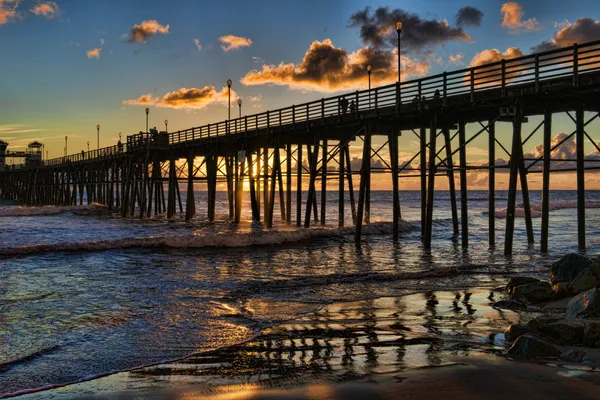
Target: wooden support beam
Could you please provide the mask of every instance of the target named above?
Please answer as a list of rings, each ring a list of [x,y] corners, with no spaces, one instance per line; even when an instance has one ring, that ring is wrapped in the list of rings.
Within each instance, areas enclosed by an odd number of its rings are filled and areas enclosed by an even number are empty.
[[[339,148],[339,174],[338,178],[339,182],[338,193],[338,227],[341,228],[344,226],[344,208],[345,192],[344,188],[345,170],[344,162],[345,156],[345,149],[347,145],[340,141]]]
[[[358,209],[356,221],[355,241],[358,245],[361,240],[363,220],[365,209],[365,203],[366,193],[368,189],[368,182],[370,171],[371,136],[370,127],[365,131],[363,145],[362,163],[360,173],[361,177],[359,187],[359,194]]]
[[[506,222],[505,243],[504,254],[508,256],[512,254],[515,218],[516,203],[517,181],[520,162],[519,157],[522,157],[520,149],[522,150],[521,131],[523,107],[517,104],[513,122],[512,155],[510,162],[509,189],[507,204],[507,213]]]
[[[584,159],[585,155],[584,150],[584,134],[584,112],[583,103],[581,102],[577,105],[576,114],[576,145],[577,187],[577,215],[578,237],[578,247],[580,251],[584,251],[586,248],[586,226],[585,219],[586,215],[585,210],[586,203],[585,194],[585,182]]]
[[[236,207],[235,212],[235,222],[240,224],[241,218],[243,199],[243,190],[245,174],[246,155],[243,156],[240,161],[239,157],[236,161],[236,166],[239,162],[241,164],[239,167],[239,175],[236,180],[236,184],[235,203]]]
[[[463,249],[468,247],[468,215],[467,182],[467,177],[466,146],[466,139],[465,122],[461,119],[459,122],[459,129],[458,133],[460,154],[459,153],[460,173],[460,182],[461,204],[461,240]]]
[[[392,215],[393,235],[393,240],[398,241],[399,231],[400,207],[399,201],[398,160],[398,138],[395,128],[394,131],[388,135],[388,142],[391,166],[392,184],[392,197],[393,195],[392,203],[393,211]]]
[[[176,209],[175,200],[176,202],[176,188],[177,184],[175,166],[175,161],[172,157],[169,161],[169,173],[168,192],[167,215],[168,220],[173,217],[175,213]]]
[[[286,224],[291,225],[292,205],[292,143],[287,143],[285,147],[286,149],[286,220],[285,218]]]
[[[186,221],[190,221],[194,217],[196,213],[193,177],[194,179],[194,161],[195,157],[191,150],[187,159],[188,171],[187,193],[186,202],[186,215],[185,217]]]
[[[430,139],[429,166],[427,200],[425,228],[425,237],[424,246],[427,250],[431,248],[432,236],[433,211],[434,201],[435,180],[436,164],[436,149],[437,127],[437,114],[432,114],[430,122]]]
[[[249,168],[249,174],[250,196],[252,215],[253,221],[260,221],[260,210],[258,201],[257,186],[255,179],[255,176],[253,164],[252,152],[248,151],[247,155]],[[259,160],[258,153],[256,163],[258,164]]]
[[[297,153],[296,160],[297,164],[296,183],[296,224],[299,228],[302,224],[302,193],[303,189],[302,186],[303,164],[302,144],[297,144]]]
[[[449,128],[447,126],[442,129],[445,142],[446,156],[447,175],[449,184],[450,200],[451,213],[452,217],[453,235],[455,237],[457,237],[459,233],[459,227],[456,196],[454,170],[452,152],[451,141],[449,132]]]
[[[495,247],[495,156],[495,148],[496,144],[495,131],[495,122],[490,121],[488,125],[488,147],[489,151],[488,156],[489,171],[488,176],[488,231],[489,246],[493,248]]]
[[[348,189],[351,208],[352,218],[353,224],[356,225],[356,214],[357,214],[355,201],[353,181],[353,176],[350,156],[349,147],[347,144],[345,147],[346,164],[348,185]]]
[[[229,211],[229,220],[232,221],[234,220],[234,177],[233,160],[232,156],[225,156],[226,176],[227,188]]]
[[[419,138],[420,148],[420,168],[421,200],[421,234],[423,238],[425,238],[426,230],[426,221],[427,199],[427,163],[426,159],[427,155],[426,150],[426,128],[425,121],[421,121],[420,134]]]
[[[321,179],[321,199],[320,203],[321,209],[321,225],[326,225],[326,214],[327,192],[327,159],[329,155],[328,148],[328,143],[327,139],[323,139],[322,144],[322,148]]]
[[[315,136],[314,152],[310,152],[310,147],[308,153],[310,165],[309,172],[310,172],[309,189],[308,193],[306,209],[304,227],[307,228],[310,226],[311,206],[315,199],[315,184],[317,172],[317,164],[319,149],[319,140]],[[316,214],[316,207],[314,210]]]
[[[550,201],[549,196],[550,182],[551,154],[552,124],[552,113],[550,107],[546,107],[544,111],[543,152],[543,167],[542,190],[542,202],[541,225],[541,252],[548,252],[549,221],[549,211]]]

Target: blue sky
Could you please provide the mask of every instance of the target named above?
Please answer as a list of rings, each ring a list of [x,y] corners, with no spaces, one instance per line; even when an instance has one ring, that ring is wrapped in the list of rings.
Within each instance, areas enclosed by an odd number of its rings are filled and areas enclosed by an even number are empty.
[[[217,98],[229,77],[233,80],[233,89],[244,101],[243,112],[249,114],[328,96],[333,89],[297,88],[272,84],[244,85],[239,81],[252,70],[281,63],[300,63],[313,41],[331,40],[333,46],[351,53],[366,47],[357,27],[349,27],[350,16],[368,6],[374,9],[383,6],[413,13],[425,20],[447,20],[454,27],[456,11],[465,6],[475,7],[484,14],[479,26],[465,26],[464,30],[473,40],[448,40],[428,47],[427,74],[467,67],[476,54],[488,49],[496,49],[501,53],[514,46],[527,55],[535,45],[552,39],[568,20],[572,24],[580,17],[600,21],[600,8],[595,0],[549,1],[522,0],[518,2],[523,23],[535,18],[534,29],[519,28],[513,29],[503,26],[502,1],[453,1],[443,0],[399,1],[318,1],[288,2],[267,0],[261,1],[133,1],[59,0],[52,2],[25,0],[0,0],[0,7],[15,13],[3,21],[0,16],[0,138],[10,142],[15,149],[34,139],[44,142],[52,157],[62,155],[65,135],[69,135],[69,153],[80,151],[89,139],[95,148],[96,125],[101,124],[101,146],[115,145],[119,131],[129,135],[145,128],[144,105],[123,104],[125,100],[134,100],[147,93],[155,100],[184,88],[214,87]],[[170,131],[222,120],[227,116],[226,104],[216,100],[205,106],[169,108],[151,104],[150,125],[163,128],[163,120],[168,118]],[[163,27],[168,26],[168,33],[159,33],[142,42],[128,43],[125,37],[136,24],[154,20]],[[250,39],[253,44],[223,52],[219,38],[227,35]],[[54,12],[36,15],[32,10],[47,3]],[[86,51],[101,48],[98,58],[88,58]],[[462,63],[451,63],[448,57],[462,54]],[[557,123],[570,131],[570,122],[560,118]],[[405,54],[423,61],[422,51]],[[486,139],[473,145],[484,147]],[[202,50],[197,49],[194,39],[198,39]]]

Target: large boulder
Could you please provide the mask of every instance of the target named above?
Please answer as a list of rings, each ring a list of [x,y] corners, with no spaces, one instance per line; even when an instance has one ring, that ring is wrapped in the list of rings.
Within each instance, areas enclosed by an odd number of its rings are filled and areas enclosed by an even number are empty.
[[[600,291],[597,287],[584,292],[572,298],[569,302],[566,314],[568,317],[577,318],[591,318],[600,316]]]
[[[572,348],[567,350],[560,355],[560,359],[566,361],[579,363],[584,361],[586,357],[586,352],[581,349],[576,348]]]
[[[508,350],[507,355],[514,358],[529,359],[556,358],[561,355],[561,350],[554,344],[532,333],[528,333],[518,337],[518,338]]]
[[[600,348],[600,322],[590,322],[585,325],[583,337],[583,344],[587,347]]]
[[[551,283],[539,281],[537,282],[532,282],[517,286],[513,288],[511,297],[514,299],[524,299],[533,303],[538,303],[548,301],[553,299],[554,293],[550,284]]]
[[[540,325],[538,331],[543,337],[551,339],[558,344],[565,345],[577,345],[583,343],[584,329],[584,325],[582,321],[573,319],[563,319],[558,321]]]
[[[582,272],[590,267],[592,263],[592,260],[576,253],[572,253],[562,257],[562,258],[551,265],[551,280],[553,284],[560,282],[571,282]]]
[[[514,277],[509,280],[509,281],[506,286],[506,290],[509,295],[511,295],[514,288],[528,283],[539,282],[539,279],[528,277]]]
[[[600,279],[591,265],[588,269],[586,269],[576,276],[569,286],[569,290],[574,293],[580,293],[596,287],[600,286]]]
[[[539,331],[543,326],[560,321],[565,317],[561,315],[554,315],[542,314],[530,320],[527,324],[531,329],[535,331]]]
[[[492,304],[492,307],[496,308],[514,310],[520,310],[522,311],[527,310],[527,304],[522,301],[518,300],[501,300]]]
[[[525,334],[534,332],[530,326],[523,324],[516,323],[511,325],[505,330],[504,335],[506,342],[511,343],[515,341],[519,337]]]

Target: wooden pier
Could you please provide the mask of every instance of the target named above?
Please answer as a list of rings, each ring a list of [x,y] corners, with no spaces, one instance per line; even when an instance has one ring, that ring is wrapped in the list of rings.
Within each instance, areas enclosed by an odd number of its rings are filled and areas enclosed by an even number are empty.
[[[0,170],[0,197],[31,205],[72,205],[97,202],[119,211],[123,217],[145,218],[164,213],[170,218],[181,212],[188,221],[196,215],[195,183],[204,182],[207,188],[207,212],[209,220],[215,221],[217,184],[226,181],[230,220],[240,222],[244,186],[249,187],[252,218],[270,228],[275,222],[275,203],[280,207],[280,222],[306,227],[316,224],[326,225],[327,191],[334,190],[328,181],[337,180],[339,225],[343,227],[345,214],[350,212],[359,242],[363,224],[370,222],[371,176],[376,173],[390,174],[393,193],[392,207],[394,239],[398,239],[398,229],[401,212],[399,193],[401,179],[420,178],[421,198],[421,224],[424,246],[431,247],[436,178],[448,179],[453,235],[468,247],[468,202],[467,171],[483,170],[489,173],[489,244],[495,246],[495,171],[504,168],[510,172],[504,252],[512,254],[518,181],[521,189],[528,243],[534,241],[527,175],[542,172],[541,251],[548,251],[550,175],[553,161],[550,152],[575,135],[577,147],[574,172],[577,176],[577,226],[579,249],[585,250],[585,170],[599,169],[584,160],[584,143],[587,139],[600,151],[584,128],[599,116],[600,106],[600,41],[571,47],[351,93],[170,133],[146,133],[129,136],[125,144],[46,161],[39,166],[19,166]],[[467,165],[468,146],[476,137],[488,134],[489,163],[485,165]],[[554,113],[566,113],[573,121],[574,131],[562,142],[551,146],[552,118]],[[538,159],[525,159],[523,146],[539,129],[543,129],[544,155]],[[419,152],[406,162],[398,162],[401,135],[415,136],[419,143]],[[507,150],[496,137],[496,125],[502,122],[512,124],[512,146]],[[359,170],[352,170],[349,145],[354,142],[362,144],[362,164]],[[523,132],[522,125],[531,116],[543,116],[543,121],[531,132]],[[496,165],[497,146],[510,158],[508,165]],[[187,184],[185,208],[179,186],[180,182]],[[476,132],[467,138],[466,125],[477,126]],[[373,137],[383,137],[384,145],[373,147]],[[342,109],[342,97],[354,105],[349,109]],[[457,202],[455,174],[460,188],[460,206]],[[356,176],[361,177],[356,194],[353,180]],[[292,210],[292,192],[295,188],[296,210]],[[379,160],[384,167],[373,167],[372,160]],[[302,189],[308,182],[308,194],[303,198]],[[389,154],[388,161],[380,154],[385,148]],[[458,136],[458,148],[451,147]],[[594,113],[587,120],[585,113]]]

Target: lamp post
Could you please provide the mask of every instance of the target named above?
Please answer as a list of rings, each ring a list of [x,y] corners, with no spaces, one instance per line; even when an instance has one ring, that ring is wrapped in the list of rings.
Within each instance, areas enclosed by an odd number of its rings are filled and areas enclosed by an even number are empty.
[[[119,141],[120,143],[122,138],[122,134],[120,131],[119,133]]]
[[[401,33],[403,25],[403,23],[399,21],[398,20],[395,25],[397,33],[397,43],[398,63],[398,82],[401,82]]]
[[[231,118],[231,101],[230,103],[231,97],[231,92],[232,80],[230,79],[227,80],[228,92],[228,115],[227,130],[227,134],[229,134],[229,122]]]
[[[241,112],[242,106],[242,100],[240,97],[238,100],[239,111],[239,115],[240,119],[242,115],[242,110]]]
[[[66,157],[68,153],[67,152],[68,140],[68,136],[65,136],[65,157]]]
[[[87,150],[89,154],[90,149],[89,146],[90,148],[90,143],[91,142],[87,141]]]
[[[369,63],[369,65],[367,65],[368,79],[369,98],[369,110],[371,107],[371,91],[370,93],[371,87],[371,79],[372,67]]]
[[[168,132],[168,120],[166,119],[164,120],[165,128],[165,132],[169,133]]]
[[[147,108],[145,109],[146,115],[146,131],[144,132],[148,133],[148,126],[149,110],[150,112],[149,108]]]
[[[100,126],[98,123],[97,128],[97,149],[99,149],[99,136]]]

